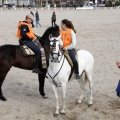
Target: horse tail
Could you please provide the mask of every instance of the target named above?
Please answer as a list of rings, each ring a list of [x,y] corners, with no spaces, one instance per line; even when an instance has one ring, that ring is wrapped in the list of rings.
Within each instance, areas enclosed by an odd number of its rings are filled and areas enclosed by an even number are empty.
[[[81,75],[82,81],[82,83],[81,83],[83,86],[84,88],[86,84],[87,84],[88,80],[87,76],[86,71],[83,71]]]
[[[86,85],[88,81],[87,74],[85,72],[84,79],[84,87]]]

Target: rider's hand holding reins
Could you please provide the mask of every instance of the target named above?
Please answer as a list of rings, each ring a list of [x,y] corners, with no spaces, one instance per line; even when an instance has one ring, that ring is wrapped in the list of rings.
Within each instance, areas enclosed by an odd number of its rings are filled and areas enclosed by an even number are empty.
[[[33,40],[37,45],[39,48],[43,48],[42,47],[38,39],[37,38],[36,36]]]

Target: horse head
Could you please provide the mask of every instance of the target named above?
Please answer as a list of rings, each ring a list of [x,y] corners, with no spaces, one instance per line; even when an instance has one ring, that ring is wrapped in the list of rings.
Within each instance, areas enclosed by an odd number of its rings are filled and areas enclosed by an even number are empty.
[[[46,60],[49,66],[49,61],[50,47],[50,36],[58,37],[60,35],[59,30],[60,32],[59,27],[60,26],[56,25],[53,27],[49,27],[44,33],[42,37],[37,36],[39,41],[44,49],[45,50]]]
[[[59,40],[61,39],[61,35],[57,36],[59,37],[54,37],[51,35],[49,36],[50,42],[50,51],[51,55],[50,53],[52,61],[57,62],[59,62],[59,57],[63,54],[61,52],[61,48]]]

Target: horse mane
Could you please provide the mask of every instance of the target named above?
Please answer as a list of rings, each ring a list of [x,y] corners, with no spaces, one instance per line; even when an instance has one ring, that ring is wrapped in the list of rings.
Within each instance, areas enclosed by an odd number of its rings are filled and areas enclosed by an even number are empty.
[[[56,24],[53,28],[52,26],[47,29],[44,33],[41,38],[44,39],[48,38],[52,31],[58,31],[59,30],[59,26],[57,25]]]
[[[42,36],[42,38],[44,38],[48,37],[49,34],[52,29],[53,31],[53,27],[49,27],[44,33]]]

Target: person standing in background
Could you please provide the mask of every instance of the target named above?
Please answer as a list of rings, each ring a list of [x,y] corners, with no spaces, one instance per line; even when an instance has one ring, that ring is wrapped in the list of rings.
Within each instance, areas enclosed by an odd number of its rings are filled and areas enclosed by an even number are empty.
[[[24,3],[23,5],[23,9],[25,7]]]
[[[120,96],[120,79],[119,81],[116,89],[117,95],[119,98]],[[119,69],[120,69],[120,62],[118,62],[116,63]]]
[[[51,20],[52,20],[52,27],[55,26],[56,22],[56,16],[55,12],[53,12]],[[53,24],[54,24],[54,25],[53,26]]]
[[[114,0],[112,0],[112,7],[116,7],[115,6],[116,1]]]
[[[30,10],[30,14],[34,17],[34,13],[31,11]],[[33,21],[31,22],[32,28],[34,28],[34,24]]]
[[[41,24],[39,22],[40,20],[38,11],[37,10],[35,14],[36,22],[36,27],[38,27],[38,24],[41,28]]]

